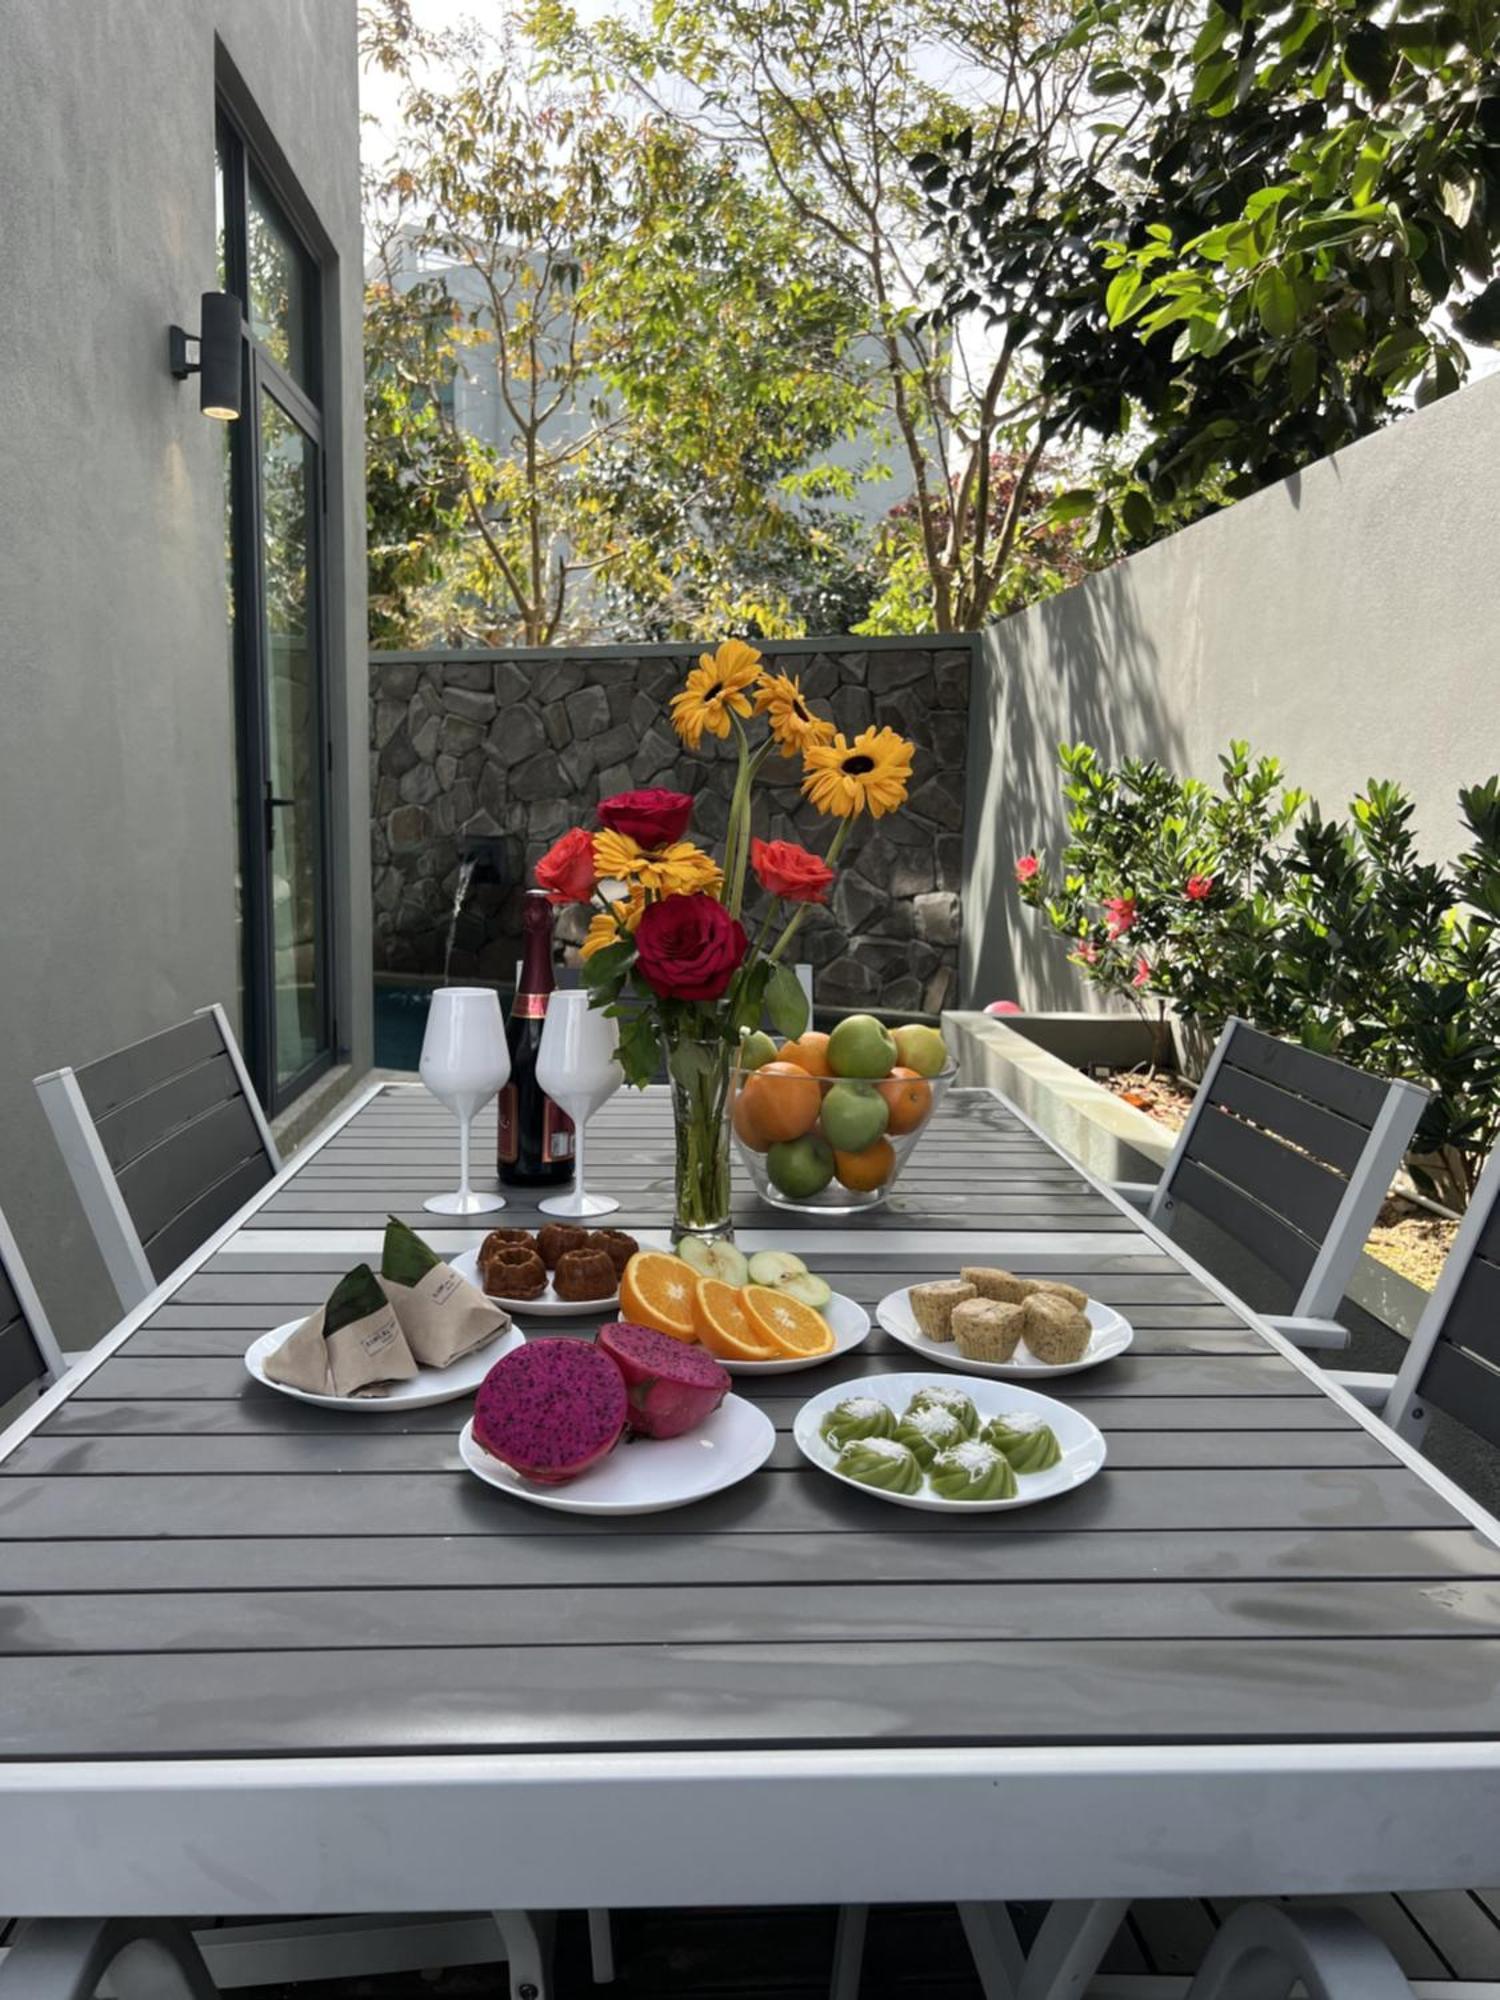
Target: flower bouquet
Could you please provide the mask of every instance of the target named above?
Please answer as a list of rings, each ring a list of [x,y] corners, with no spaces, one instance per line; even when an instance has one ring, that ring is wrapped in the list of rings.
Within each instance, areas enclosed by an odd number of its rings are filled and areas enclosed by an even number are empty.
[[[599,802],[596,830],[569,830],[537,865],[535,878],[557,904],[587,904],[593,912],[581,953],[590,1000],[620,1022],[619,1059],[627,1081],[643,1087],[665,1066],[672,1086],[676,1145],[676,1224],[679,1232],[720,1235],[729,1229],[730,1175],[727,1109],[735,1055],[765,1017],[793,1041],[808,1028],[809,1005],[787,955],[811,903],[826,903],[841,852],[858,818],[894,812],[907,798],[913,746],[888,727],[866,729],[849,741],[809,706],[795,677],[768,671],[755,647],[731,639],[702,657],[670,704],[673,725],[688,751],[698,751],[705,735],[734,740],[737,764],[721,860],[686,837],[694,808],[690,795],[657,789],[625,793]],[[802,759],[802,791],[836,826],[823,856],[791,842],[761,840],[751,830],[755,782],[769,758]],[[753,876],[757,908],[746,907]]]

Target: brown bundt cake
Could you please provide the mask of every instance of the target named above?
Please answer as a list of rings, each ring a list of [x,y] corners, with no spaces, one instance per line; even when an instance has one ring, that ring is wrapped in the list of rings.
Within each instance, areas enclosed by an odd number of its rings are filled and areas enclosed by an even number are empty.
[[[546,1288],[547,1272],[536,1250],[506,1248],[495,1253],[482,1268],[485,1292],[492,1297],[521,1300],[538,1298]]]
[[[617,1282],[623,1275],[624,1269],[631,1258],[638,1253],[640,1247],[635,1238],[620,1230],[604,1228],[592,1232],[590,1238],[590,1248],[603,1250],[610,1258]]]
[[[554,1291],[559,1299],[577,1301],[613,1299],[618,1283],[613,1263],[603,1249],[587,1247],[565,1251],[559,1259],[553,1275]]]
[[[555,1270],[561,1256],[570,1251],[587,1247],[591,1232],[577,1225],[562,1223],[547,1223],[538,1233],[536,1246],[542,1260],[549,1270]]]

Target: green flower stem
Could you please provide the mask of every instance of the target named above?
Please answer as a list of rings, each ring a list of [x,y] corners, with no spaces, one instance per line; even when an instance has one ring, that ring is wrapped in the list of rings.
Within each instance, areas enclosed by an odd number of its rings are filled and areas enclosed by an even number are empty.
[[[734,900],[732,891],[743,824],[747,817],[746,806],[751,778],[749,745],[737,716],[730,714],[736,738],[738,765],[732,793],[725,838],[724,869],[724,902],[732,915],[738,915],[738,905]]]
[[[810,905],[801,902],[769,956],[769,962],[774,965],[778,963],[806,915]],[[825,860],[830,867],[834,864],[853,825],[853,819],[842,819],[832,839]]]
[[[731,914],[738,916],[742,907],[745,881],[751,846],[753,783],[775,745],[770,738],[749,758],[743,801],[743,823],[736,846],[735,863],[730,905]]]
[[[689,1082],[672,1075],[675,1144],[675,1224],[678,1230],[727,1235],[732,1233],[730,1223],[730,1154],[726,1109],[731,1067],[730,1051],[718,1038],[708,1043],[687,1034],[679,1039],[696,1041],[710,1060],[694,1068]]]

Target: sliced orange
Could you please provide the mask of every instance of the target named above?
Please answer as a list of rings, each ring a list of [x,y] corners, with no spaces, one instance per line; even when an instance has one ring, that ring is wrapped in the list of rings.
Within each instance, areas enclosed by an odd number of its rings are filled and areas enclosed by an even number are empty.
[[[637,1252],[625,1266],[620,1289],[622,1314],[628,1319],[660,1331],[688,1344],[697,1342],[694,1305],[698,1274],[683,1260],[664,1252]]]
[[[771,1287],[748,1285],[740,1293],[744,1309],[753,1333],[770,1342],[781,1355],[803,1357],[831,1352],[836,1344],[833,1331],[818,1312],[790,1294]]]
[[[699,1278],[695,1294],[695,1327],[700,1343],[720,1359],[762,1361],[778,1358],[779,1350],[758,1337],[747,1317],[739,1288],[714,1278]]]

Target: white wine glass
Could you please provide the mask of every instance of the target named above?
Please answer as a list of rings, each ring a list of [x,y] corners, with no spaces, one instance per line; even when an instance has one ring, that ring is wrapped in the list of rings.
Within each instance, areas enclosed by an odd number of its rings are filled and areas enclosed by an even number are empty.
[[[470,1186],[470,1144],[473,1115],[509,1080],[510,1068],[509,1052],[497,994],[486,988],[445,987],[434,991],[427,1021],[418,1070],[424,1085],[457,1115],[460,1127],[460,1186],[456,1191],[428,1197],[423,1206],[430,1212],[448,1215],[474,1215],[504,1208],[505,1198],[497,1192],[478,1192]]]
[[[609,1197],[585,1191],[585,1129],[588,1118],[621,1087],[624,1078],[617,1059],[618,1022],[590,1004],[588,994],[581,990],[561,990],[551,993],[537,1056],[536,1075],[539,1086],[573,1121],[576,1133],[574,1186],[570,1192],[541,1200],[538,1207],[547,1214],[576,1218],[603,1215],[619,1209],[619,1202]]]

